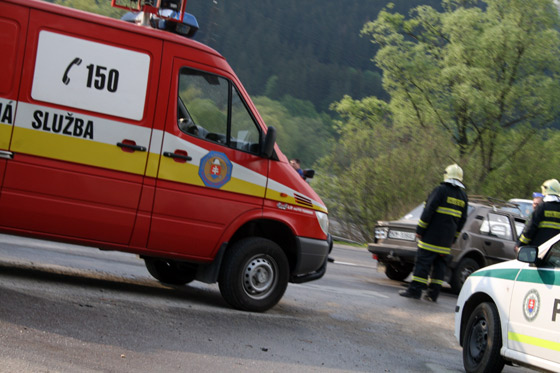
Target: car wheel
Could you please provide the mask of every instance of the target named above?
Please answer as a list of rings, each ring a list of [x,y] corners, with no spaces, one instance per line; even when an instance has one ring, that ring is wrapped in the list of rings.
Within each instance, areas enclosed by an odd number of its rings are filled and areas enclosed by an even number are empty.
[[[463,335],[463,362],[465,371],[469,373],[496,372],[500,372],[504,366],[504,360],[500,353],[502,345],[501,326],[498,311],[493,303],[486,302],[478,305],[469,317],[466,328]]]
[[[459,293],[462,287],[468,276],[477,270],[480,269],[480,265],[474,259],[470,258],[463,258],[459,263],[455,269],[452,276],[451,283],[452,291],[457,294]]]
[[[385,273],[388,278],[392,280],[398,281],[402,281],[407,278],[412,271],[413,267],[412,265],[404,264],[393,264],[387,263]]]
[[[233,244],[231,248],[225,254],[219,277],[219,288],[224,299],[234,308],[247,311],[262,312],[268,310],[279,302],[287,287],[289,275],[289,265],[285,254],[279,245],[268,239],[257,237],[243,239]]]
[[[157,258],[150,258],[146,257],[144,259],[147,270],[154,278],[163,283],[175,285],[182,285],[191,282],[195,279],[196,269],[183,266],[172,260]]]

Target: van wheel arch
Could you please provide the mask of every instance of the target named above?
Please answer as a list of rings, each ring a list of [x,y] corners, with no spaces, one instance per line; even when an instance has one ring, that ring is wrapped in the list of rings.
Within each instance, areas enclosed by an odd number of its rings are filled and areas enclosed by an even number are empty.
[[[268,239],[276,243],[284,252],[288,260],[290,271],[295,267],[297,259],[297,246],[295,236],[292,230],[287,226],[281,222],[267,219],[261,219],[248,222],[238,229],[231,238],[228,245],[228,249],[236,242],[242,239],[250,237],[260,237]]]

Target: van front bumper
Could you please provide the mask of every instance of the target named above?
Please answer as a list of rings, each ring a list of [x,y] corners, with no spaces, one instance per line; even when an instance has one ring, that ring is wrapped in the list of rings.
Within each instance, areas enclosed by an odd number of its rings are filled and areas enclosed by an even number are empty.
[[[290,282],[295,283],[301,283],[319,279],[324,275],[326,271],[328,255],[332,251],[333,243],[332,236],[328,233],[327,240],[321,240],[313,239],[302,237],[296,237],[297,243],[297,260],[296,265],[290,276]]]

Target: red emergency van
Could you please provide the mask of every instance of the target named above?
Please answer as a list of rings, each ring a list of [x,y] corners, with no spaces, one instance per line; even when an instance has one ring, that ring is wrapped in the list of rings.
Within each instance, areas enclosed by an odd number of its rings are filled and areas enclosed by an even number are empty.
[[[232,307],[250,311],[266,311],[282,298],[288,282],[305,282],[323,277],[331,245],[326,207],[309,185],[297,174],[275,143],[275,128],[267,128],[238,78],[221,55],[203,44],[177,34],[34,0],[0,0],[0,229],[6,233],[70,242],[111,250],[127,251],[141,255],[150,274],[162,283],[185,284],[194,280],[218,284],[223,297]]]

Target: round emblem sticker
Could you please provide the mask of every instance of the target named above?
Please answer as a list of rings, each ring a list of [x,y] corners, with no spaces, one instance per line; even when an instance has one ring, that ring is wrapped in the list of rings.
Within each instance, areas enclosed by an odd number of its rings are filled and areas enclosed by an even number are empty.
[[[207,187],[220,188],[228,182],[231,178],[232,168],[232,164],[226,156],[225,154],[219,152],[211,151],[201,159],[199,170],[199,176]]]
[[[533,321],[536,317],[539,311],[540,305],[540,300],[538,292],[534,288],[527,293],[524,299],[523,305],[523,309],[524,315],[527,321]]]

